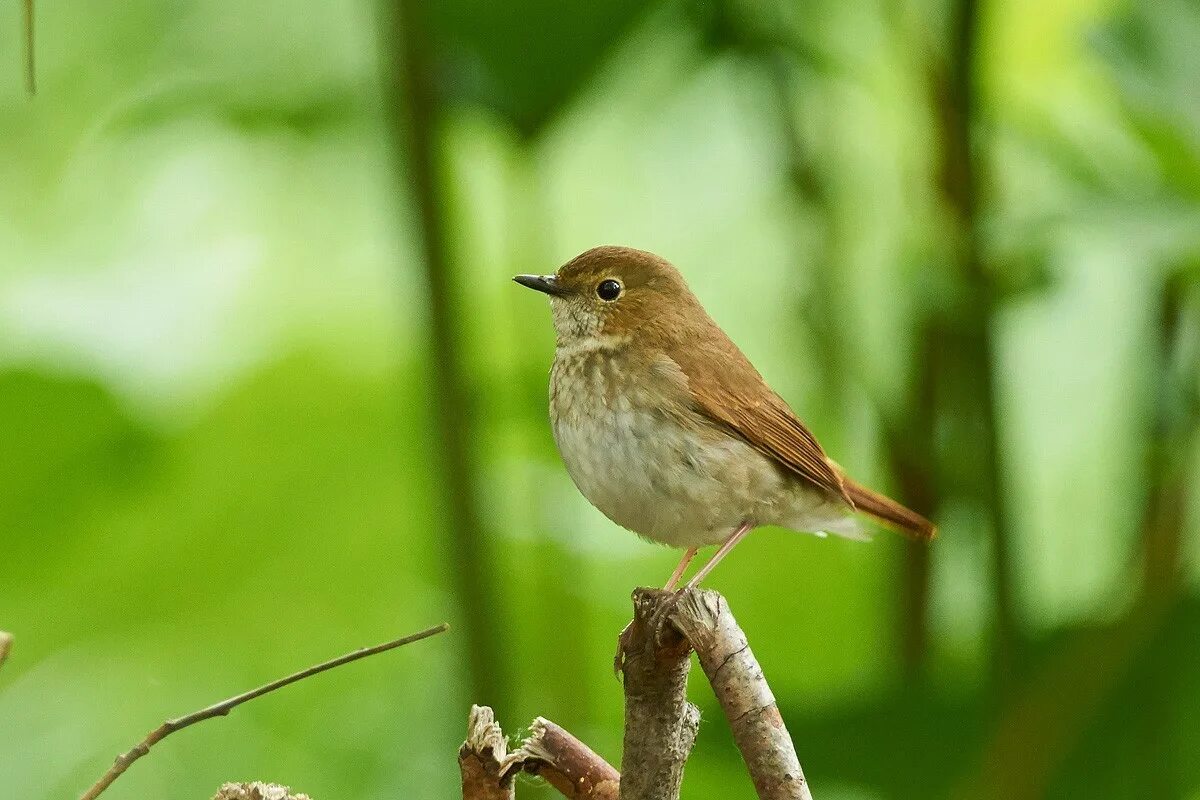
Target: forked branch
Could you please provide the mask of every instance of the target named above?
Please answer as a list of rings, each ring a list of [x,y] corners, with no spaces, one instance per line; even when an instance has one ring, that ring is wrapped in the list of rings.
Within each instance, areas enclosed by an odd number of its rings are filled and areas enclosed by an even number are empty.
[[[684,701],[690,644],[694,650],[722,708],[761,800],[812,800],[808,785],[771,691],[743,633],[721,595],[711,590],[686,590],[678,594],[643,588],[634,591],[635,619],[621,639],[626,685],[626,733],[622,800],[675,800],[678,796],[678,782],[694,736],[698,713]],[[647,782],[634,788],[636,774]]]

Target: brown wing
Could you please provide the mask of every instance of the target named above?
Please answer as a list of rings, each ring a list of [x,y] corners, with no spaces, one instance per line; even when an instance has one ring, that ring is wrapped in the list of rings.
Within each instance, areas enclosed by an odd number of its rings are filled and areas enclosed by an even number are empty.
[[[821,489],[844,500],[850,506],[855,507],[845,488],[840,473],[829,461],[817,440],[782,399],[772,390],[742,352],[717,328],[716,332],[698,341],[693,339],[670,354],[688,378],[689,392],[698,409],[705,415],[734,432],[760,451]]]

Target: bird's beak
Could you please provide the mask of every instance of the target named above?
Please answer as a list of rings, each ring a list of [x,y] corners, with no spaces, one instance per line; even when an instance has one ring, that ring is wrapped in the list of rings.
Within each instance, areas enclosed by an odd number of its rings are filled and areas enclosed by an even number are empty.
[[[560,296],[564,294],[564,290],[558,285],[555,275],[537,275],[523,274],[514,276],[513,281],[521,285],[552,296]]]

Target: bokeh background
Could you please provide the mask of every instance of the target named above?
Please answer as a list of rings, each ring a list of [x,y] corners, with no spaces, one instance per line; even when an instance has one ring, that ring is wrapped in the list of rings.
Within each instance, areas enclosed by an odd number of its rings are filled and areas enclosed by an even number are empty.
[[[0,794],[9,799],[74,797],[154,724],[322,659],[448,619],[453,633],[309,680],[169,739],[108,791],[111,798],[207,798],[224,779],[286,782],[319,798],[452,798],[468,704],[492,703],[509,732],[544,714],[618,761],[622,707],[610,660],[635,585],[660,583],[678,556],[616,529],[576,493],[558,460],[547,423],[546,379],[554,342],[545,300],[508,282],[514,272],[547,272],[589,246],[613,242],[655,250],[680,266],[703,302],[850,471],[938,519],[943,536],[927,549],[885,533],[868,545],[761,530],[714,572],[763,662],[819,800],[907,798],[1200,798],[1200,8],[1194,0],[873,0],[758,3],[738,0],[283,2],[98,0],[36,4],[37,94],[25,88],[22,4],[0,11],[0,625],[17,639],[0,676]],[[697,672],[691,690],[706,719],[683,786],[688,799],[753,796],[710,690]]]

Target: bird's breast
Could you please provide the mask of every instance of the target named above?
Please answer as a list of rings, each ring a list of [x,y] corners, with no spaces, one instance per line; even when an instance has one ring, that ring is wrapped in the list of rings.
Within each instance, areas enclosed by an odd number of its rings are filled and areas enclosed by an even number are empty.
[[[691,409],[685,379],[672,362],[627,355],[617,348],[560,348],[550,374],[550,411],[555,440],[571,478],[589,501],[617,524],[651,539],[679,547],[716,543],[753,511],[758,498],[778,490],[779,473],[745,443],[722,432]]]

